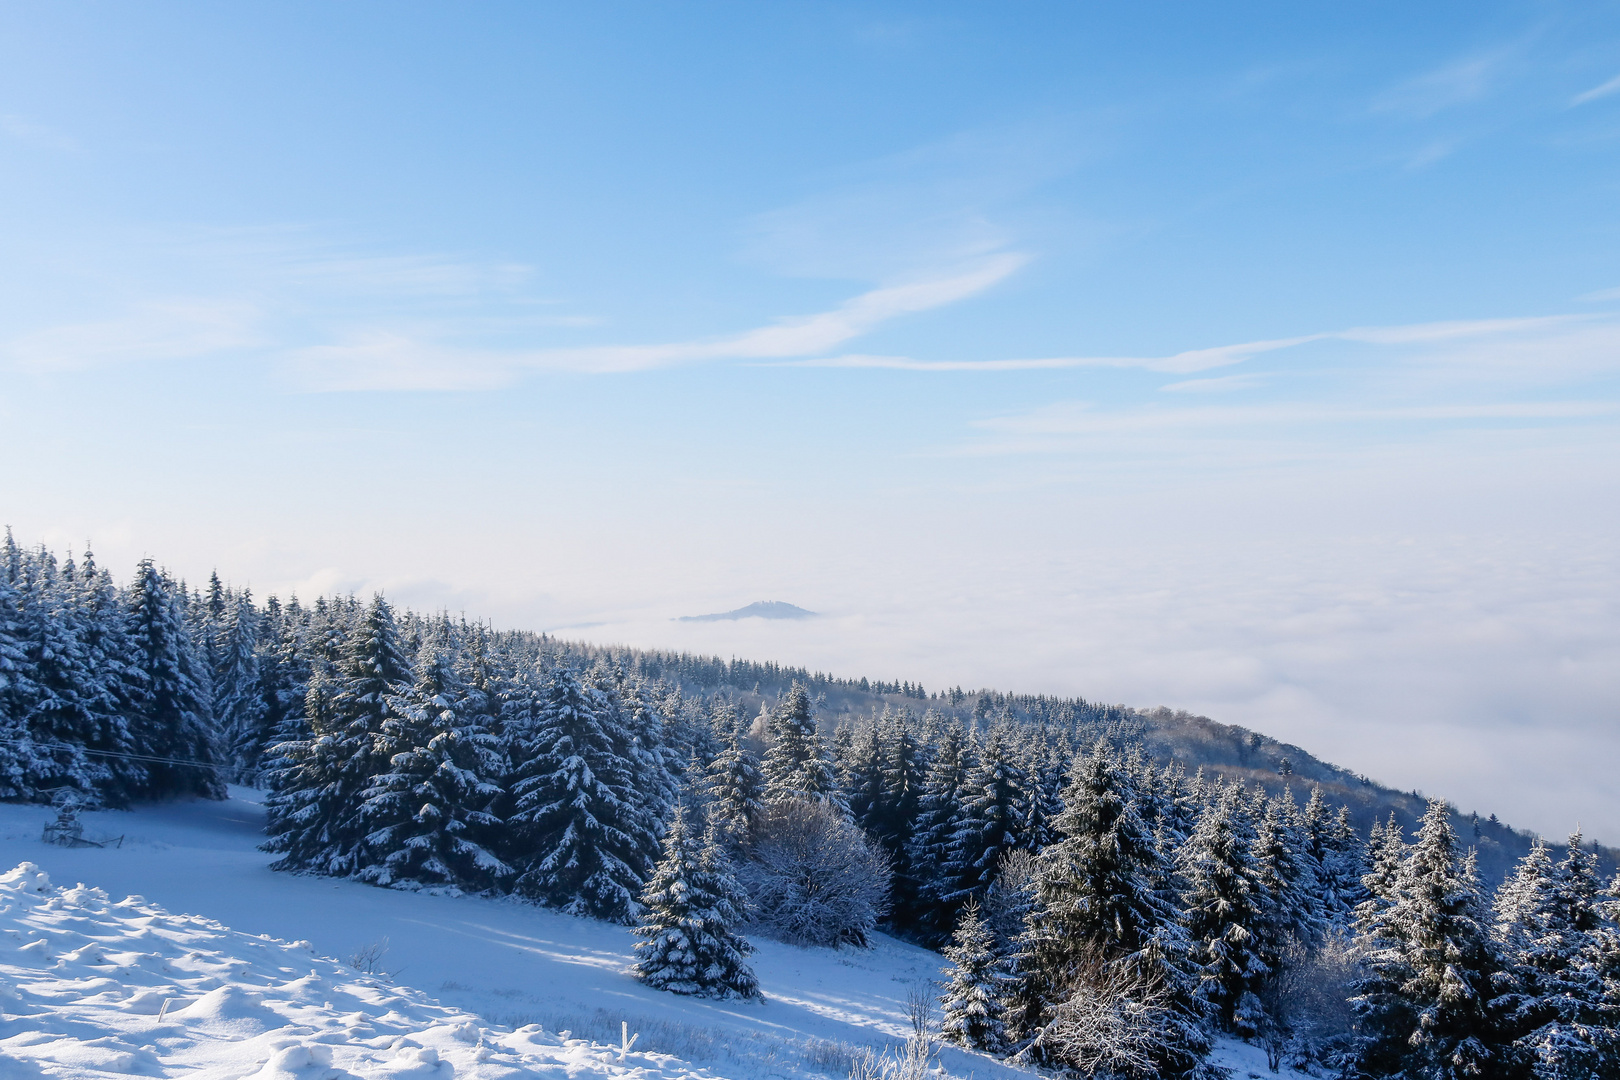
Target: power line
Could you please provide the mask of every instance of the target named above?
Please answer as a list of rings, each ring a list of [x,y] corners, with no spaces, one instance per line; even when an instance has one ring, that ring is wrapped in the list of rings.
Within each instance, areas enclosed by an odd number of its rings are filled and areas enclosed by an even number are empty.
[[[203,768],[216,769],[222,767],[217,763],[183,759],[178,759],[91,749],[86,747],[57,743],[43,743],[28,739],[0,739],[0,743],[11,745],[27,745],[47,749],[74,751],[86,754],[144,762],[181,765],[189,765]]]

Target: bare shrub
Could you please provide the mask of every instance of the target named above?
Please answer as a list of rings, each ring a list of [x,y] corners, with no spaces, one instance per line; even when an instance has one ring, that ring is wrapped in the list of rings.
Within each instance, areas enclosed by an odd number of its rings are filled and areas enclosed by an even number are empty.
[[[813,800],[787,799],[768,802],[762,810],[746,857],[737,875],[749,895],[753,926],[767,935],[792,944],[823,946],[849,944],[865,948],[876,923],[888,909],[890,862],[885,852],[832,806]]]
[[[907,997],[908,1016],[910,1020],[914,1039],[932,1040],[935,999],[932,988],[924,984],[910,988]]]
[[[933,1041],[927,1037],[912,1036],[898,1049],[891,1046],[880,1053],[868,1047],[854,1059],[849,1072],[850,1080],[927,1080],[934,1068]]]
[[[349,957],[349,965],[357,971],[391,981],[403,968],[389,969],[384,966],[384,958],[389,950],[389,939],[385,936],[362,947]]]
[[[1076,1076],[1155,1080],[1164,1075],[1181,1075],[1177,1064],[1193,1065],[1197,1057],[1187,1055],[1182,1030],[1187,1020],[1176,1015],[1170,993],[1162,986],[1123,964],[1109,964],[1094,956],[1077,966],[1065,1000],[1053,1010],[1051,1018],[1017,1057],[1017,1061],[1050,1063]]]
[[[1331,935],[1314,954],[1294,949],[1279,973],[1266,984],[1260,995],[1267,1019],[1259,1034],[1273,1071],[1285,1061],[1296,1066],[1318,1065],[1333,1068],[1352,1051],[1356,1018],[1350,1003],[1354,983],[1360,972],[1361,949],[1343,932]]]

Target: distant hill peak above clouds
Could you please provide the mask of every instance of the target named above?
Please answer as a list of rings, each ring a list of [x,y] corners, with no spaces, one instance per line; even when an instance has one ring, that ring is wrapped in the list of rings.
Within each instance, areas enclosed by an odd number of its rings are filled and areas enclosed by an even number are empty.
[[[818,613],[807,610],[785,602],[777,601],[760,601],[728,612],[680,617],[678,621],[712,621],[735,620],[754,617],[779,620],[788,619],[804,619],[817,617]]]

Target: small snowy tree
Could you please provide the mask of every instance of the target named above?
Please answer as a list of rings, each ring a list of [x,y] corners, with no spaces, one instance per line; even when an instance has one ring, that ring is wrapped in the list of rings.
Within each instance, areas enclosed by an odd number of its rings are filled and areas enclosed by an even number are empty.
[[[644,910],[637,930],[635,977],[651,987],[694,996],[751,998],[759,995],[757,979],[744,960],[753,948],[733,930],[742,918],[745,900],[712,828],[699,843],[683,807],[678,804],[664,840],[664,856],[640,898]]]
[[[1001,962],[996,953],[994,934],[981,918],[978,905],[971,900],[963,909],[952,943],[943,950],[951,965],[945,969],[949,983],[941,999],[943,1037],[948,1041],[972,1049],[995,1053],[1002,1048],[1005,1038],[1002,997],[1004,982]]]
[[[754,827],[761,812],[764,787],[759,765],[743,742],[744,732],[734,710],[727,707],[720,718],[728,723],[725,748],[708,767],[706,791],[710,821],[727,847],[735,851],[744,844]]]

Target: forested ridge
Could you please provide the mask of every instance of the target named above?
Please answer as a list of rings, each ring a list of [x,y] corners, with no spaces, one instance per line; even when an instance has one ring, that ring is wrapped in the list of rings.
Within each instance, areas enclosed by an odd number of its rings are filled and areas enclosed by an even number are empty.
[[[1561,855],[1497,822],[1387,789],[1252,733],[1181,714],[1054,698],[854,680],[766,663],[590,646],[444,616],[395,610],[383,597],[256,598],[213,578],[194,590],[146,560],[122,589],[92,559],[19,548],[7,534],[0,577],[0,798],[118,804],[177,796],[222,797],[227,779],[269,790],[269,849],[281,870],[359,878],[386,887],[512,895],[580,915],[639,925],[638,977],[674,992],[755,995],[742,929],[809,945],[862,945],[877,926],[946,950],[945,1034],[963,1044],[1091,1076],[1198,1076],[1214,1029],[1265,1042],[1279,1058],[1342,1076],[1614,1076],[1620,949],[1609,854],[1574,836]]]

